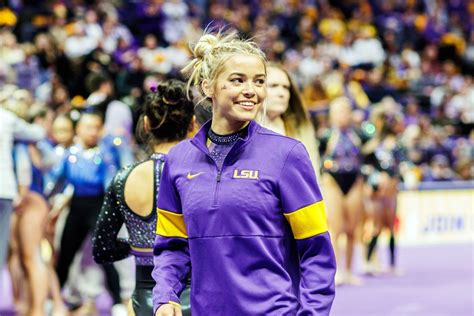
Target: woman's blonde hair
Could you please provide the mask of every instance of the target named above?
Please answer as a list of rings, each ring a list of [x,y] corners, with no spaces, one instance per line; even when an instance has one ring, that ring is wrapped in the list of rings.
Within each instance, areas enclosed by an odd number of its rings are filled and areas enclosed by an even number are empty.
[[[198,104],[207,98],[202,89],[201,85],[204,80],[208,80],[210,86],[213,86],[217,77],[221,71],[224,63],[228,60],[231,55],[236,54],[247,54],[259,57],[265,65],[266,59],[265,55],[261,49],[251,40],[245,40],[239,37],[237,31],[220,29],[218,32],[214,33],[210,30],[205,30],[204,33],[196,43],[190,47],[194,57],[181,71],[188,79],[187,87],[188,93],[193,85],[197,88],[202,97]]]

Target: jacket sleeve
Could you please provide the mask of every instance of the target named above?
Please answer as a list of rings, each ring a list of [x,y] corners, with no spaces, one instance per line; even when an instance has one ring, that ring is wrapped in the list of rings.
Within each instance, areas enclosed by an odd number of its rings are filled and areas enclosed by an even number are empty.
[[[152,275],[156,283],[153,292],[153,298],[154,312],[160,306],[165,303],[180,304],[179,296],[185,287],[188,274],[190,270],[190,262],[188,242],[188,238],[182,212],[180,198],[176,189],[173,178],[170,174],[169,162],[165,162],[162,174],[158,197],[158,216],[154,249],[154,268]]]
[[[29,157],[28,148],[25,144],[18,143],[14,146],[13,151],[14,160],[15,164],[15,169],[18,185],[29,188],[32,182],[32,165],[31,161]]]
[[[48,172],[47,182],[46,186],[45,193],[48,199],[54,196],[63,192],[69,183],[67,172],[68,168],[68,162],[70,154],[67,150],[62,157],[58,161],[54,167]]]
[[[46,132],[43,128],[38,125],[34,124],[30,124],[23,120],[15,116],[14,116],[13,120],[14,122],[13,127],[14,127],[13,131],[13,135],[15,140],[21,140],[33,142],[40,141],[46,137]]]
[[[281,202],[284,214],[291,228],[296,243],[300,261],[300,309],[297,315],[329,315],[335,295],[334,279],[336,268],[335,258],[329,235],[324,204],[308,154],[302,144],[299,143],[293,147],[286,160],[281,175],[279,185]]]
[[[109,263],[123,259],[129,256],[130,252],[130,245],[125,239],[117,238],[117,236],[124,222],[122,213],[118,208],[120,201],[118,200],[115,188],[117,184],[115,177],[106,193],[102,207],[95,227],[93,238],[93,256],[95,261],[100,264]]]
[[[101,145],[102,157],[103,161],[100,169],[102,173],[103,177],[103,182],[104,192],[108,188],[119,168],[118,164],[119,163],[114,160],[112,156],[107,150],[104,146]]]
[[[42,140],[36,143],[36,148],[40,151],[42,160],[42,169],[46,171],[48,171],[60,161],[60,157],[56,154],[54,147],[47,141],[46,140]]]

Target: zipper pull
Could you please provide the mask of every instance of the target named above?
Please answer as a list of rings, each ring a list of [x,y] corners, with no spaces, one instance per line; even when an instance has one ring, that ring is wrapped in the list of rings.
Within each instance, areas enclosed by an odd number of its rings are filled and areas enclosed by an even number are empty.
[[[217,179],[216,177],[217,182],[220,182],[221,180],[221,171],[219,171],[217,175]]]

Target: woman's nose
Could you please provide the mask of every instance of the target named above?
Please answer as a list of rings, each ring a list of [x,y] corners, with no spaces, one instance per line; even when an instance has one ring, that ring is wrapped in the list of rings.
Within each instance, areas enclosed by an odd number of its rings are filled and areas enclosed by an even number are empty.
[[[246,97],[251,97],[255,95],[255,89],[252,83],[249,82],[245,84],[243,89],[242,92]]]

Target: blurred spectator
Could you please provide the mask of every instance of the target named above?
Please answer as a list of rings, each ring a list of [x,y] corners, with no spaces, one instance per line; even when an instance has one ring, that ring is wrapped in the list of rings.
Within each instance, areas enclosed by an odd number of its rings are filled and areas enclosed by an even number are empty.
[[[0,119],[3,124],[0,124],[0,168],[2,176],[0,178],[0,243],[0,268],[2,268],[6,259],[8,248],[10,220],[11,214],[13,210],[13,205],[18,205],[22,202],[17,197],[17,187],[14,173],[12,157],[13,147],[14,140],[38,141],[45,137],[45,132],[40,126],[30,125],[20,119],[14,114],[4,109],[0,105]]]
[[[152,34],[147,34],[144,41],[144,46],[138,50],[138,56],[140,57],[144,67],[147,71],[151,71],[155,70],[156,71],[155,67],[159,65],[159,60],[158,55],[160,52],[157,45],[157,40],[156,36]]]
[[[428,168],[425,172],[423,177],[423,181],[451,181],[456,179],[454,173],[449,165],[449,159],[441,154],[436,154],[431,160]]]
[[[98,111],[104,118],[109,104],[113,99],[113,95],[114,89],[112,80],[108,77],[100,73],[91,73],[86,79],[86,83],[90,92],[90,94],[86,101],[87,107],[93,107],[95,111]]]
[[[162,9],[163,14],[165,19],[163,23],[163,30],[164,38],[166,42],[171,44],[176,42],[183,38],[189,22],[188,17],[188,6],[184,0],[173,0],[171,1],[167,1],[163,4]]]
[[[106,17],[102,27],[104,36],[101,41],[101,45],[105,52],[112,55],[117,48],[118,46],[119,39],[123,39],[124,42],[129,43],[133,42],[133,36],[125,25],[119,23],[118,17],[112,14]]]
[[[88,35],[86,32],[85,26],[81,23],[75,23],[72,27],[72,34],[66,38],[64,45],[64,50],[67,57],[72,59],[85,56],[91,52],[97,47],[98,43],[97,39]]]
[[[34,52],[34,46],[31,44],[26,44],[23,46],[24,58],[21,62],[15,64],[14,69],[16,73],[17,77],[16,83],[19,88],[26,89],[32,93],[38,88],[41,82],[41,76],[39,66],[39,61]]]
[[[407,104],[405,110],[405,124],[406,126],[419,124],[418,123],[418,119],[420,115],[420,109],[418,104],[415,100],[411,99],[410,99]]]

